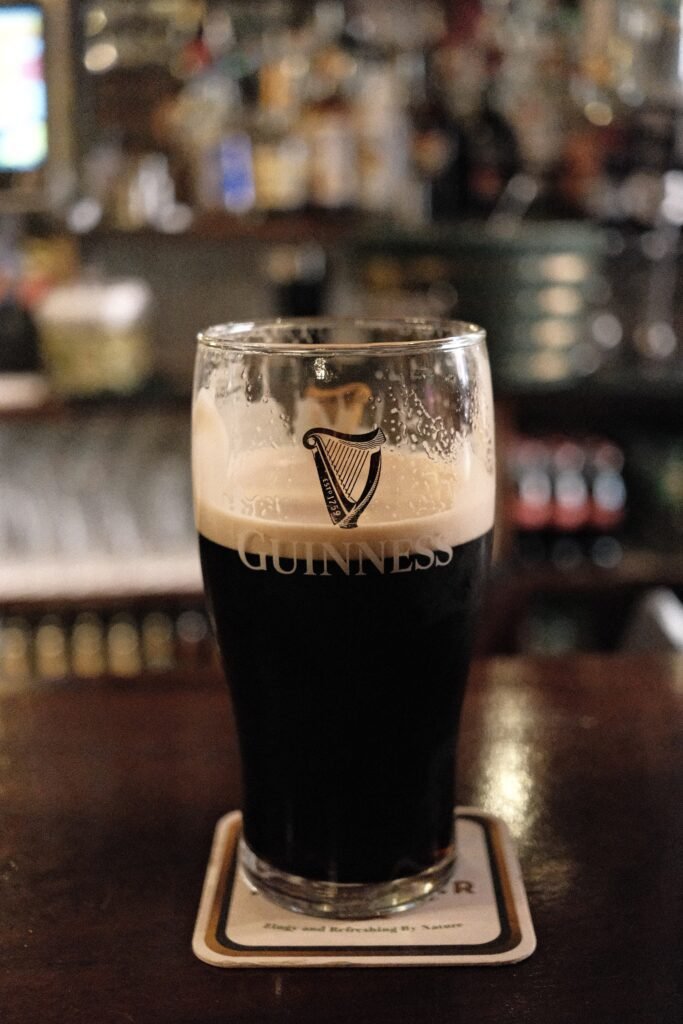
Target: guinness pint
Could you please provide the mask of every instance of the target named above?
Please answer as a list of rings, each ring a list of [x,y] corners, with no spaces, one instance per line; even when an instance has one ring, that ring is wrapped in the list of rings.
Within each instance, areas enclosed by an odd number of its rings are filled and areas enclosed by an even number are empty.
[[[381,426],[345,431],[310,421],[321,412],[312,405],[285,446],[236,446],[219,398],[207,387],[196,394],[193,424],[195,510],[207,601],[231,691],[238,729],[243,773],[243,865],[252,881],[273,899],[309,913],[363,917],[405,908],[444,882],[456,857],[453,831],[455,740],[467,676],[474,624],[488,562],[493,518],[492,446],[462,441],[451,459],[435,459],[419,447],[391,444]]]

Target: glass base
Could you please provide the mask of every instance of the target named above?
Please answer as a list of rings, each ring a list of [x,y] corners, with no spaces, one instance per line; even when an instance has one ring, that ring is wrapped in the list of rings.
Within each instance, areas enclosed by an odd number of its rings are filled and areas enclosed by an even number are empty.
[[[339,883],[311,880],[281,871],[255,855],[241,838],[239,848],[239,860],[249,882],[267,898],[289,910],[313,916],[346,919],[360,919],[386,916],[408,910],[442,887],[447,882],[455,863],[455,847],[436,864],[416,875],[378,883]]]

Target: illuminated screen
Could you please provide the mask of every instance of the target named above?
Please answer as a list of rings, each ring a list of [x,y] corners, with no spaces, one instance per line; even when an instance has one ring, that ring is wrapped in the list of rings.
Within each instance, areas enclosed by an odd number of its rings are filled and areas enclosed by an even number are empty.
[[[44,163],[47,156],[47,90],[44,72],[44,27],[42,11],[36,5],[0,6],[0,172],[30,171]]]

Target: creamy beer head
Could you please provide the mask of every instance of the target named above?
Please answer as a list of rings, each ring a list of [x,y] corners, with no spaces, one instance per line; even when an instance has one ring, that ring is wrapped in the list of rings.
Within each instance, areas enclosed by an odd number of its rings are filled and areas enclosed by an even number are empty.
[[[196,525],[199,533],[221,546],[257,554],[271,554],[274,543],[283,557],[296,557],[301,545],[342,545],[347,555],[364,548],[376,552],[380,544],[400,543],[402,552],[412,553],[426,548],[454,548],[487,533],[493,526],[495,488],[493,466],[486,463],[485,447],[464,439],[449,461],[434,458],[421,451],[403,451],[383,446],[379,479],[373,497],[353,530],[343,530],[331,523],[315,461],[300,439],[280,448],[266,447],[232,453],[222,419],[209,392],[202,392],[195,403],[193,429],[193,466]]]

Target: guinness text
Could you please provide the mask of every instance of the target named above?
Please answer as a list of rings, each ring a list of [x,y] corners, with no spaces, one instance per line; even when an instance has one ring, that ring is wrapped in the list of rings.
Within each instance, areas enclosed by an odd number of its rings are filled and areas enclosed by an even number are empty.
[[[347,576],[363,576],[371,573],[392,574],[421,571],[449,565],[453,557],[452,548],[439,537],[420,537],[411,540],[398,538],[385,541],[361,542],[352,541],[334,544],[316,541],[280,541],[257,531],[246,531],[239,537],[238,554],[244,566],[254,571],[264,571],[271,569],[282,575],[300,574],[326,576],[341,573]]]

